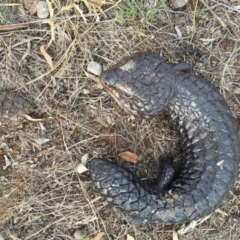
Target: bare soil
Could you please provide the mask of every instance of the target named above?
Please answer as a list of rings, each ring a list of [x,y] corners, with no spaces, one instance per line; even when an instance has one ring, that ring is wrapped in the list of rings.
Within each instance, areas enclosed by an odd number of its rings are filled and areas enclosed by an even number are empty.
[[[192,73],[204,75],[219,88],[233,112],[239,124],[240,122],[240,0],[204,1],[208,8],[202,4],[195,6],[193,1],[183,9],[177,11],[171,8],[168,1],[156,0],[108,1],[104,4],[95,5],[106,1],[81,1],[47,0],[51,16],[46,19],[39,19],[36,14],[32,15],[23,6],[22,1],[7,0],[0,3],[0,26],[25,23],[28,28],[0,31],[0,89],[11,89],[31,102],[31,117],[46,119],[40,122],[26,121],[20,130],[1,135],[0,170],[0,239],[76,239],[76,230],[84,235],[87,240],[101,232],[108,234],[103,239],[127,239],[128,233],[136,240],[174,239],[173,232],[184,226],[180,224],[173,225],[155,224],[145,227],[132,225],[121,212],[110,206],[94,189],[87,171],[80,174],[76,171],[76,166],[87,152],[89,161],[92,157],[104,157],[112,159],[129,168],[141,177],[152,178],[156,176],[156,168],[159,156],[169,152],[178,158],[180,153],[180,146],[178,135],[174,130],[167,115],[148,121],[138,119],[124,112],[104,90],[97,88],[96,83],[86,76],[86,66],[89,61],[96,61],[106,69],[124,57],[138,51],[149,51],[161,54],[168,62],[175,63],[183,61],[190,63]],[[188,233],[181,235],[177,233],[179,239],[193,240],[225,239],[240,239],[240,178],[229,196],[211,216]],[[123,151],[132,151],[141,157],[136,165],[122,161],[116,155]],[[41,45],[45,48],[53,64],[52,68],[40,50]],[[11,165],[3,170],[7,158]]]

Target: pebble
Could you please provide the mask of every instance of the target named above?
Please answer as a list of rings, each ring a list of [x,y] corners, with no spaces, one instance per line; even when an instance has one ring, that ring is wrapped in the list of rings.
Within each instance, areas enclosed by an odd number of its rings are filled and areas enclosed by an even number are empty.
[[[188,0],[171,0],[171,3],[175,9],[178,9],[184,7],[186,4],[187,6]]]
[[[86,232],[79,229],[75,230],[75,231],[73,235],[76,240],[83,240],[86,235]]]
[[[49,15],[49,11],[47,3],[44,1],[40,1],[39,3],[38,1],[37,8],[37,16],[42,19],[45,18],[47,18]]]
[[[102,66],[98,63],[93,61],[89,61],[91,62],[88,62],[87,67],[87,71],[97,76],[98,76],[100,75],[102,71]]]

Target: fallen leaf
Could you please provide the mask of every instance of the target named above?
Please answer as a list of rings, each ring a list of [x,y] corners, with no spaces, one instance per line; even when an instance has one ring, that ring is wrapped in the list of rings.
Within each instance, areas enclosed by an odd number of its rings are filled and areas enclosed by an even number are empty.
[[[25,9],[31,14],[29,15],[34,15],[37,11],[37,5],[36,0],[25,0],[23,1]]]
[[[51,68],[53,67],[53,65],[52,60],[50,56],[46,51],[45,49],[45,45],[42,45],[40,48],[40,50],[45,59]]]
[[[4,156],[5,162],[5,166],[3,166],[3,170],[5,170],[9,165],[10,167],[10,162],[7,156],[5,154]]]
[[[126,152],[122,152],[118,154],[118,156],[125,160],[129,162],[136,163],[137,163],[138,159],[138,155],[136,155],[136,154],[129,151],[124,151]]]
[[[33,160],[36,164],[37,163],[39,159],[38,160],[38,156],[34,156]]]
[[[127,240],[135,240],[131,235],[127,234]]]
[[[104,235],[105,237],[106,233],[102,232],[98,233],[95,237],[89,239],[92,240],[101,240]]]
[[[89,153],[87,153],[83,155],[81,159],[82,164],[83,164],[85,167],[88,159]]]
[[[80,174],[88,170],[83,164],[84,163],[78,163],[76,167],[76,171]]]

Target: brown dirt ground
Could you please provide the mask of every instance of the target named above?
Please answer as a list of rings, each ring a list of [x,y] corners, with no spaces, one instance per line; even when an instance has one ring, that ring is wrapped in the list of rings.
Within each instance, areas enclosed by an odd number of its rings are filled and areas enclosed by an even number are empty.
[[[26,121],[23,128],[17,131],[2,135],[1,142],[4,146],[0,153],[1,176],[0,203],[0,235],[4,239],[75,239],[73,234],[78,228],[86,237],[95,236],[99,231],[109,234],[105,239],[127,239],[127,233],[139,240],[173,239],[173,229],[178,230],[183,226],[179,224],[173,225],[155,224],[143,227],[133,225],[117,210],[106,203],[93,188],[87,171],[79,175],[74,169],[84,155],[89,152],[89,159],[100,156],[115,159],[118,153],[127,150],[137,153],[142,159],[135,165],[116,159],[137,173],[149,177],[154,176],[158,157],[165,152],[172,153],[175,157],[179,156],[179,145],[178,136],[169,123],[167,115],[150,121],[142,121],[123,112],[104,90],[98,89],[93,81],[86,77],[86,65],[91,59],[101,64],[105,69],[125,56],[138,51],[149,51],[160,53],[169,61],[175,63],[182,61],[190,63],[195,74],[202,74],[211,79],[212,83],[219,87],[239,123],[240,121],[240,84],[239,80],[240,66],[240,1],[209,1],[210,10],[201,4],[195,9],[188,6],[180,11],[174,11],[166,1],[157,0],[125,1],[109,1],[97,11],[93,4],[90,12],[84,1],[49,0],[51,18],[41,20],[35,15],[30,15],[23,7],[21,1],[8,0],[0,4],[0,25],[28,23],[27,29],[0,32],[0,85],[2,89],[12,89],[30,101],[32,105],[31,117],[47,119],[41,122]],[[182,235],[178,235],[179,239],[240,239],[240,180],[238,179],[227,200],[206,220],[189,233]],[[39,50],[42,45],[48,46],[47,51],[54,63],[51,69]],[[8,158],[11,164],[6,170],[2,170],[5,163],[4,154]],[[51,139],[43,144],[37,143],[35,139]],[[226,28],[214,17],[210,11],[218,16]],[[182,33],[182,37],[177,35],[176,28]],[[133,8],[127,6],[127,2],[132,3]]]

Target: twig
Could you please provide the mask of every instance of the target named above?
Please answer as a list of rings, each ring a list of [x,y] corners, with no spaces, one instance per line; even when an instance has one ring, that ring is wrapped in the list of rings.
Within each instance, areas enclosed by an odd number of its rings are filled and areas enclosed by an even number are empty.
[[[21,116],[22,116],[28,120],[34,122],[38,122],[46,120],[53,119],[53,117],[50,117],[42,119],[37,119],[33,118],[30,116],[26,114],[22,114]]]
[[[214,13],[214,10],[213,12],[207,4],[206,4],[204,0],[199,0],[210,13],[211,11],[211,13],[213,16],[219,23],[222,27],[223,28],[225,29],[227,27],[225,23]]]
[[[19,29],[26,28],[28,28],[28,24],[22,23],[24,24],[14,24],[10,25],[0,26],[0,31],[7,31]]]

